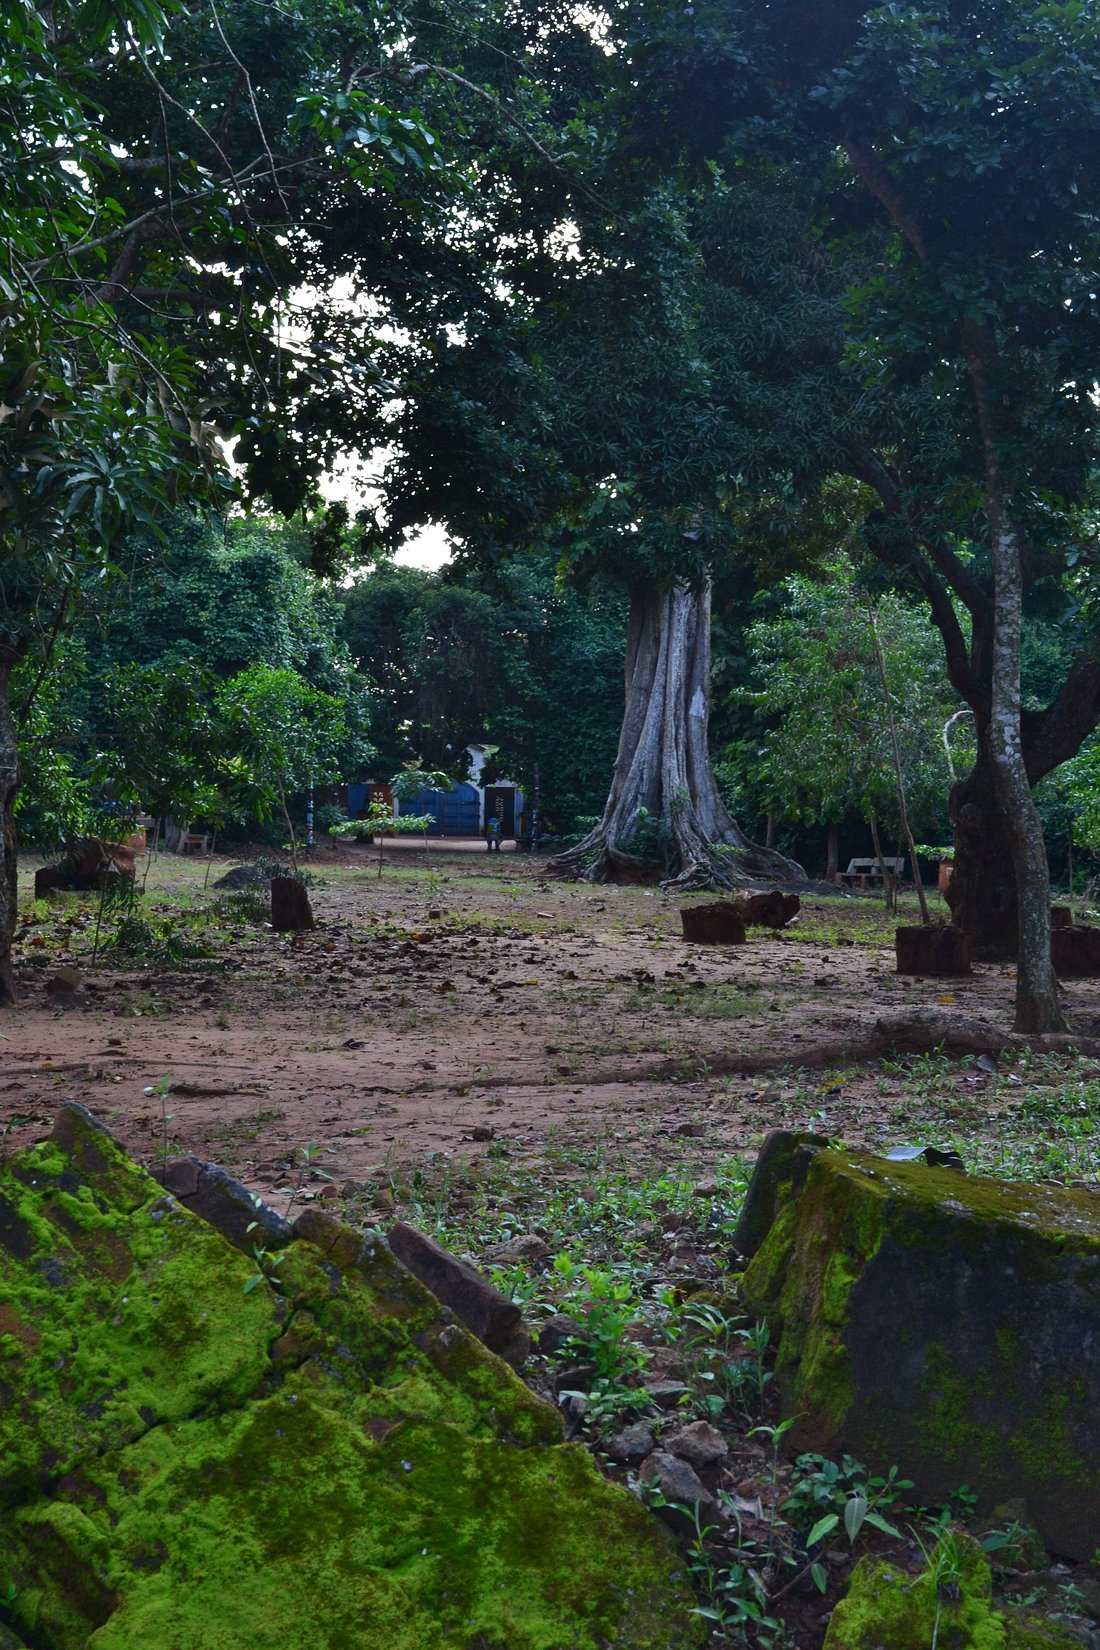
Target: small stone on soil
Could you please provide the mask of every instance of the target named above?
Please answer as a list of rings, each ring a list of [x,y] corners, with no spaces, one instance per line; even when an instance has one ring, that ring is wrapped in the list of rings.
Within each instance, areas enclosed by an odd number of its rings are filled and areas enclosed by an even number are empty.
[[[670,1453],[687,1462],[699,1472],[715,1464],[728,1454],[728,1445],[720,1432],[706,1421],[700,1420],[685,1427],[680,1431],[664,1440],[664,1447]]]
[[[625,1465],[642,1460],[651,1455],[654,1450],[655,1441],[652,1433],[643,1424],[634,1424],[613,1437],[604,1441],[601,1447],[612,1460]]]

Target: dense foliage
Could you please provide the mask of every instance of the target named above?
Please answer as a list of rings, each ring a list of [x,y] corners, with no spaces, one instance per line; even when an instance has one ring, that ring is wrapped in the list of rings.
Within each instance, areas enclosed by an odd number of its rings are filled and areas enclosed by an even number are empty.
[[[546,823],[560,834],[575,830],[579,818],[599,811],[622,720],[623,613],[620,601],[589,599],[559,585],[549,558],[528,557],[502,568],[497,576],[447,577],[386,562],[346,590],[343,634],[357,668],[375,689],[372,737],[378,748],[376,771],[386,777],[412,756],[466,778],[465,746],[478,742],[495,746],[493,765],[516,779],[533,795],[537,787]]]
[[[128,543],[115,576],[103,582],[46,661],[33,649],[15,677],[15,708],[20,721],[25,775],[17,812],[23,841],[49,852],[69,834],[94,825],[104,802],[182,819],[234,820],[269,815],[278,804],[278,784],[292,795],[312,778],[320,784],[369,761],[370,699],[339,637],[341,602],[302,565],[310,551],[307,533],[273,521],[237,519],[216,525],[178,516],[158,542],[143,536]],[[259,693],[258,709],[287,743],[285,761],[259,745],[244,713]],[[319,705],[325,707],[326,735],[316,750],[296,751],[302,718]]]

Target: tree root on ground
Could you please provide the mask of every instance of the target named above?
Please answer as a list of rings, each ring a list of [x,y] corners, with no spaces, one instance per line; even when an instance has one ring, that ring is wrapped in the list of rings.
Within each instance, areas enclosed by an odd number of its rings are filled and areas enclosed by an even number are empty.
[[[787,1052],[699,1055],[700,1078],[775,1073],[780,1071],[870,1064],[897,1056],[941,1053],[952,1059],[981,1054],[1013,1059],[1030,1052],[1100,1058],[1100,1037],[1067,1033],[1029,1036],[1014,1033],[975,1018],[955,1019],[938,1011],[920,1011],[882,1017],[869,1029],[846,1037],[832,1038]],[[605,1071],[587,1070],[583,1082],[590,1087],[682,1078],[692,1056],[682,1055],[643,1066]],[[478,1088],[516,1087],[515,1074],[479,1081]]]

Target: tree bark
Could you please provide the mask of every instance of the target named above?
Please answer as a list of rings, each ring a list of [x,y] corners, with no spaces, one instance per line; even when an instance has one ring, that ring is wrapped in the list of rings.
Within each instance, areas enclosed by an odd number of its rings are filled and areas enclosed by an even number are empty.
[[[999,509],[991,511],[997,620],[994,642],[993,691],[991,738],[995,780],[1014,866],[1018,913],[1018,943],[1015,1030],[1026,1034],[1066,1030],[1051,959],[1049,869],[1041,823],[1033,800],[1023,755],[1020,728],[1020,651],[1022,608],[1022,581],[1017,533]]]
[[[896,905],[896,878],[887,865],[880,838],[876,816],[872,811],[868,820],[874,853],[882,878],[885,909],[892,910]]]
[[[1015,874],[1018,920],[1018,940],[1015,1030],[1029,1034],[1066,1030],[1051,958],[1049,870],[1041,824],[1032,796],[1022,743],[1020,677],[1023,591],[1022,542],[1013,516],[1010,486],[1002,468],[996,376],[998,366],[997,343],[990,329],[969,320],[963,323],[963,344],[973,381],[986,470],[986,500],[990,531],[994,592],[989,743],[995,785]]]
[[[827,826],[827,860],[825,878],[826,882],[835,883],[839,882],[839,856],[838,827],[836,821],[830,821]]]
[[[895,718],[891,700],[884,656],[872,602],[868,597],[867,612],[889,731],[901,830],[909,856],[922,922],[928,925],[930,917],[917,860],[916,849],[908,818],[906,792]]]
[[[997,792],[988,726],[978,726],[978,752],[972,771],[950,789],[949,814],[954,831],[955,849],[952,877],[945,894],[955,924],[971,936],[975,961],[1015,961],[1018,947],[1018,913],[1014,863]]]
[[[778,853],[751,843],[731,819],[721,801],[711,767],[707,741],[710,677],[710,588],[679,585],[667,591],[647,584],[632,590],[626,653],[626,697],[623,726],[608,800],[601,821],[578,845],[551,860],[549,869],[593,881],[640,881],[660,879],[680,889],[729,888],[764,879],[778,881],[805,877],[802,868]],[[656,831],[656,841],[646,844],[644,838]]]
[[[19,783],[18,750],[10,700],[11,674],[21,655],[21,649],[10,644],[0,643],[0,1009],[14,1003],[15,991],[11,960],[11,951],[16,919],[17,885],[17,856],[14,805]]]

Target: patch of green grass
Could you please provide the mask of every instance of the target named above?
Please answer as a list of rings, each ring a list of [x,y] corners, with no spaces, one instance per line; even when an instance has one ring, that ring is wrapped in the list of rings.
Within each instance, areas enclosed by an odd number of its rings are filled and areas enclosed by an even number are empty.
[[[1100,1183],[1100,1081],[1066,1081],[1048,1088],[1026,1090],[1018,1101],[1005,1105],[991,1122],[988,1133],[970,1129],[952,1139],[971,1171],[1017,1181],[1042,1181]]]
[[[759,1006],[753,996],[759,989],[720,983],[706,983],[685,989],[661,988],[650,991],[635,989],[624,1000],[623,1009],[628,1012],[643,1012],[655,1006],[667,1010],[683,1013],[692,1019],[725,1021],[738,1019],[757,1010]]]

